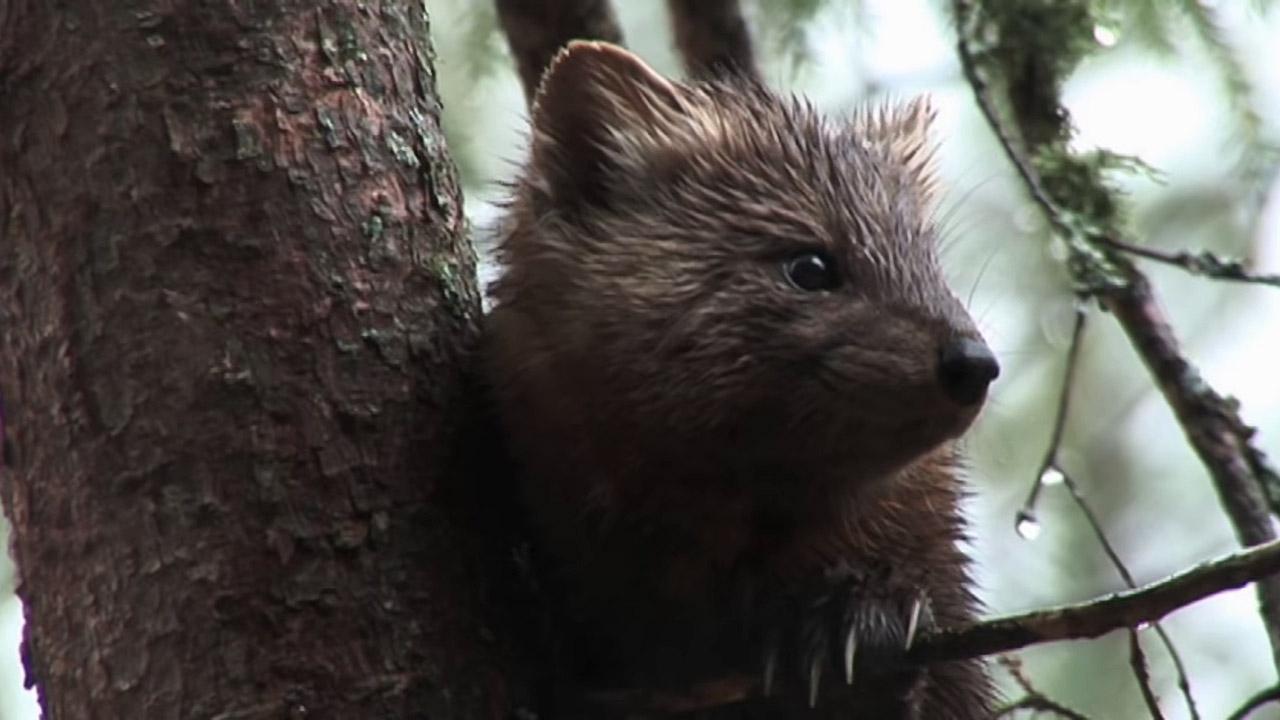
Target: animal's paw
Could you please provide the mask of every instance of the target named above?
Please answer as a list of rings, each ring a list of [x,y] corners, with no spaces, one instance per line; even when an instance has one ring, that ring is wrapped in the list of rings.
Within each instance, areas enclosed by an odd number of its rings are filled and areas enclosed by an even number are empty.
[[[811,707],[816,707],[825,683],[834,682],[852,686],[863,673],[886,674],[902,669],[902,659],[918,636],[932,628],[934,621],[928,597],[920,592],[902,591],[842,571],[832,573],[808,586],[799,588],[781,599],[763,637],[762,682],[765,695],[772,694],[778,685],[798,684]]]

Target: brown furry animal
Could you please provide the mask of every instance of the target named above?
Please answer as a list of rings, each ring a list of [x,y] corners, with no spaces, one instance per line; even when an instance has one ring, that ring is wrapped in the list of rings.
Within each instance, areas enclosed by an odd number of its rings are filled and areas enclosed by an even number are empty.
[[[775,696],[768,717],[979,718],[990,714],[991,685],[978,661],[909,668],[900,659],[917,631],[972,620],[976,609],[962,552],[961,483],[953,440],[971,424],[999,368],[965,310],[947,288],[936,260],[926,133],[932,110],[922,101],[837,122],[747,81],[688,85],[667,81],[620,47],[579,41],[562,52],[544,77],[533,112],[531,157],[514,190],[500,251],[504,273],[495,286],[487,349],[496,402],[516,459],[550,586],[561,608],[578,679],[591,686],[679,690],[737,673],[753,673]]]

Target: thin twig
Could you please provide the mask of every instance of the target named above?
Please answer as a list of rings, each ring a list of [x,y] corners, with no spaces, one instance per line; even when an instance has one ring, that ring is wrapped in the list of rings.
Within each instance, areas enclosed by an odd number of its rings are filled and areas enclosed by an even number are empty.
[[[1093,290],[1102,303],[1114,314],[1160,388],[1191,445],[1211,475],[1220,500],[1231,521],[1241,544],[1247,547],[1270,542],[1276,538],[1263,488],[1272,488],[1274,502],[1280,477],[1251,442],[1254,430],[1241,420],[1235,403],[1215,392],[1181,353],[1179,344],[1147,278],[1123,255],[1101,241],[1098,233],[1090,232],[1086,240],[1101,253],[1110,271],[1124,281]],[[991,99],[989,86],[980,71],[968,38],[973,3],[968,0],[952,0],[958,27],[958,51],[964,75],[973,89],[976,101],[1002,148],[1026,184],[1030,196],[1041,206],[1054,228],[1067,237],[1077,237],[1081,234],[1046,190],[1036,169],[1012,140]],[[1261,614],[1272,647],[1274,664],[1280,669],[1280,577],[1258,582]]]
[[[1096,514],[1083,496],[1073,478],[1064,474],[1064,483],[1073,500],[1084,516],[1107,557],[1128,587],[1137,589],[1137,583],[1104,532],[1102,525]],[[1152,627],[1163,644],[1175,667],[1178,685],[1188,709],[1190,719],[1197,720],[1200,716],[1192,693],[1188,674],[1179,652],[1161,623],[1153,622]]]
[[[1090,720],[1087,716],[1081,714],[1044,696],[1027,696],[1017,701],[1006,705],[996,711],[992,718],[1001,718],[1011,715],[1020,710],[1029,710],[1036,714],[1049,713],[1068,720]]]
[[[1089,720],[1085,716],[1049,698],[1033,684],[1023,671],[1021,660],[1013,655],[1003,654],[996,660],[1010,675],[1023,692],[1024,697],[997,710],[994,717],[1000,718],[1022,709],[1030,710],[1036,713],[1048,712],[1069,720]]]
[[[1139,638],[1137,629],[1130,627],[1128,631],[1130,650],[1130,664],[1139,687],[1144,701],[1153,720],[1163,720],[1164,716],[1159,706],[1158,699],[1151,687],[1148,665]]]
[[[1076,306],[1075,321],[1069,346],[1057,409],[1048,447],[1035,479],[1032,490],[1019,517],[1034,520],[1034,506],[1041,490],[1051,477],[1065,485],[1072,498],[1085,517],[1104,552],[1123,580],[1129,588],[1137,588],[1137,583],[1107,536],[1100,521],[1080,491],[1073,477],[1063,470],[1059,455],[1069,414],[1069,407],[1087,316],[1083,302]],[[1198,720],[1199,716],[1184,663],[1172,640],[1160,623],[1153,623],[1154,629],[1171,658],[1176,670],[1178,686],[1183,696],[1192,720]]]
[[[1280,685],[1276,685],[1259,692],[1244,702],[1241,707],[1228,716],[1227,720],[1244,720],[1253,712],[1264,705],[1270,703],[1280,702]]]
[[[1096,637],[1116,629],[1152,623],[1173,611],[1216,593],[1236,588],[1280,572],[1280,541],[1274,541],[1206,563],[1135,590],[1128,590],[1085,602],[984,621],[924,637],[912,650],[911,658],[925,662],[959,659],[1015,650],[1038,642]]]
[[[1033,200],[1041,206],[1050,222],[1056,225],[1061,222],[1061,214],[1057,206],[1043,187],[1038,174],[1027,159],[1017,151],[1014,141],[1010,138],[1003,122],[992,100],[989,86],[978,70],[978,65],[969,44],[965,26],[972,10],[972,3],[967,0],[953,0],[953,9],[957,23],[957,49],[964,77],[973,90],[976,104],[1006,155],[1026,184]]]
[[[1001,654],[997,659],[997,663],[1007,671],[1015,682],[1023,691],[1026,695],[1038,695],[1042,694],[1035,688],[1033,684],[1023,671],[1023,667],[1021,659],[1016,656],[1009,654]]]
[[[1178,267],[1190,273],[1214,279],[1275,286],[1280,288],[1280,274],[1259,274],[1250,272],[1245,266],[1243,261],[1238,259],[1222,258],[1209,251],[1194,253],[1186,251],[1171,252],[1125,242],[1111,238],[1099,238],[1100,243],[1118,250],[1151,260]]]
[[[1035,507],[1043,487],[1052,481],[1058,481],[1065,476],[1060,467],[1058,456],[1069,415],[1069,405],[1084,329],[1087,323],[1087,313],[1083,303],[1078,303],[1075,309],[1075,320],[1068,350],[1056,413],[1047,448],[1019,517],[1034,520]]]

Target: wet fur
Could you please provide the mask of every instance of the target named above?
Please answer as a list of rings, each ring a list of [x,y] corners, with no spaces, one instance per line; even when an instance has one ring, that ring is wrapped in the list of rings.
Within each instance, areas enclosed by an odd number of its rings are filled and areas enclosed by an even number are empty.
[[[913,598],[927,595],[933,623],[943,627],[973,618],[977,608],[961,550],[960,467],[952,441],[970,424],[977,408],[956,408],[937,389],[935,359],[940,341],[978,332],[945,284],[936,260],[927,130],[932,111],[925,102],[876,110],[839,123],[753,83],[679,84],[662,79],[622,49],[581,43],[562,54],[545,78],[534,110],[531,159],[514,187],[499,253],[504,272],[494,287],[486,343],[491,377],[551,584],[562,608],[577,676],[588,685],[680,688],[735,672],[759,673],[765,639],[791,603],[822,599],[835,582],[852,583],[870,618],[887,617],[882,639],[872,627],[858,667],[857,699],[803,717],[977,718],[989,715],[992,690],[979,662],[953,663],[916,671],[894,665],[892,614],[906,613]],[[787,256],[817,248],[835,257],[847,282],[830,293],[800,293],[778,270]],[[797,707],[796,681],[784,667],[782,685],[791,692],[761,717],[788,717]]]

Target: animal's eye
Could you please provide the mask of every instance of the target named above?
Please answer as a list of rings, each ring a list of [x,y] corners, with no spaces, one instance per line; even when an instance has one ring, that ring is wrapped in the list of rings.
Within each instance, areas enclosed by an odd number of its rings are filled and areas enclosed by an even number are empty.
[[[839,285],[840,280],[835,262],[829,255],[819,252],[804,252],[790,258],[783,263],[783,270],[789,282],[800,290],[813,292],[833,289]]]

